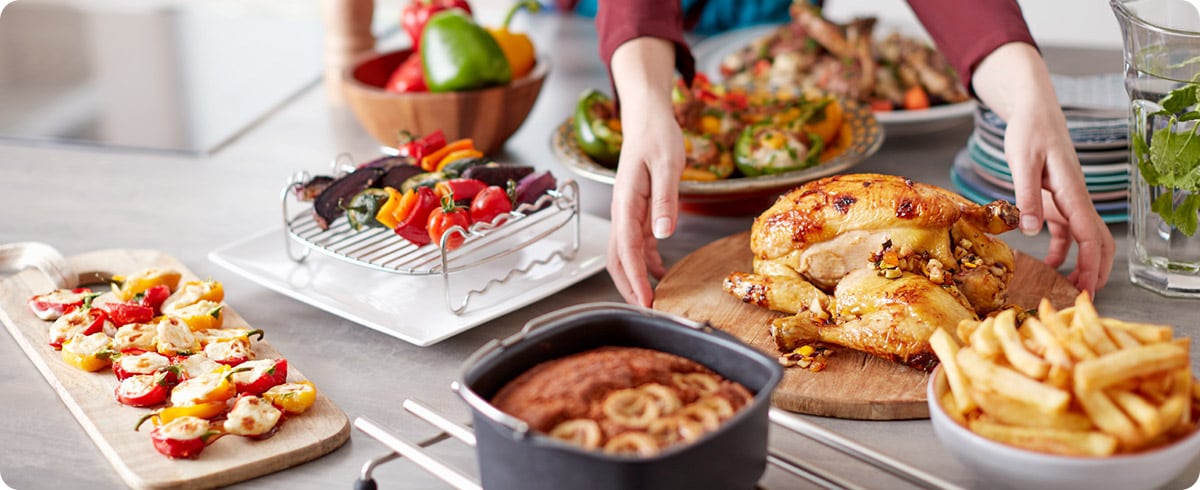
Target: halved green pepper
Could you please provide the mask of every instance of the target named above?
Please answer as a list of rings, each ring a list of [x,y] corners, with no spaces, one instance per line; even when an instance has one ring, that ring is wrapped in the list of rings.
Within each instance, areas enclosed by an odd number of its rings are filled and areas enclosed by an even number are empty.
[[[574,117],[574,133],[581,150],[595,161],[606,166],[615,167],[618,163],[621,144],[623,139],[620,130],[613,127],[617,121],[613,101],[605,94],[590,88],[582,94],[577,104]]]
[[[389,199],[389,194],[386,190],[377,188],[368,188],[353,196],[349,202],[344,208],[351,227],[356,231],[364,228],[385,227],[375,217],[381,206]]]
[[[465,91],[509,83],[512,77],[512,70],[500,46],[492,36],[459,9],[451,9],[434,14],[426,25],[421,38],[420,49],[426,82],[431,92]]]
[[[806,145],[797,138],[798,133],[777,127],[769,122],[746,127],[739,136],[734,147],[734,160],[739,171],[747,177],[777,174],[815,166],[818,162],[817,158],[823,147],[823,142],[820,137],[812,133],[807,134],[808,143]],[[796,148],[792,143],[800,143],[800,149]],[[768,151],[759,151],[764,147],[768,147]],[[802,148],[804,153],[799,153]]]

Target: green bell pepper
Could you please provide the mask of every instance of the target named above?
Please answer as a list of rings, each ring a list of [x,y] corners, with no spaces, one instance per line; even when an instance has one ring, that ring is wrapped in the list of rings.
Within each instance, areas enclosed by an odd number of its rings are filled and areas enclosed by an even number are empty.
[[[746,127],[739,136],[734,147],[734,160],[737,168],[746,177],[778,174],[806,168],[817,165],[819,155],[824,145],[822,139],[814,133],[808,133],[808,141],[804,154],[800,154],[792,144],[792,140],[797,139],[795,132],[773,126],[769,121]],[[764,158],[755,156],[761,147],[767,145],[769,141],[775,141],[779,146]]]
[[[384,189],[374,188],[368,188],[353,196],[347,205],[343,207],[352,228],[357,231],[364,228],[385,227],[375,217],[382,205],[387,201],[389,194]]]
[[[615,167],[618,163],[621,144],[623,139],[621,133],[609,126],[609,120],[615,117],[613,102],[608,96],[594,89],[590,89],[582,94],[576,106],[574,117],[574,129],[575,137],[582,151],[598,163],[610,167]]]
[[[421,37],[420,48],[425,79],[431,92],[465,91],[510,83],[512,76],[511,68],[501,48],[491,35],[460,10],[452,9],[434,14],[428,22]]]

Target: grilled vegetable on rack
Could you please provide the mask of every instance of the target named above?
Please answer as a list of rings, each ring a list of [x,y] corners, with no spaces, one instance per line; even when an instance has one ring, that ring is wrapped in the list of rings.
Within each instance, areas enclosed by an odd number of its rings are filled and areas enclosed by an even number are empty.
[[[427,227],[430,214],[440,205],[437,197],[433,190],[428,187],[420,187],[406,193],[399,210],[394,214],[400,220],[393,229],[396,234],[417,246],[422,246],[430,243]]]
[[[477,194],[472,200],[469,211],[471,222],[478,222],[493,223],[497,216],[506,215],[512,211],[515,191],[515,182],[510,192],[499,186],[489,186]]]
[[[380,208],[389,199],[389,192],[383,189],[370,188],[362,191],[355,195],[344,208],[351,227],[357,231],[367,228],[384,227],[385,225],[375,218]]]
[[[517,183],[515,193],[514,206],[522,204],[533,204],[543,195],[556,188],[557,184],[555,179],[549,171],[543,171],[528,175]]]
[[[518,182],[528,175],[534,173],[534,167],[526,165],[498,164],[493,162],[482,165],[473,166],[462,172],[461,177],[479,180],[490,186],[497,186],[506,187],[509,181]]]
[[[439,129],[419,138],[406,131],[401,131],[398,149],[400,155],[410,158],[412,162],[420,162],[424,156],[440,149],[447,144],[443,131]]]
[[[471,222],[469,211],[465,208],[456,204],[453,193],[449,193],[441,197],[441,205],[433,210],[428,217],[427,228],[429,239],[440,247],[445,239],[445,249],[454,250],[460,247],[465,239],[464,234],[450,231],[453,227],[458,226],[462,228],[464,232],[470,227]],[[449,233],[448,237],[444,236]]]
[[[448,196],[452,196],[455,201],[469,201],[475,197],[478,193],[488,186],[484,182],[474,179],[459,178],[442,181],[435,185],[434,191],[440,200]]]
[[[368,167],[356,170],[336,180],[315,199],[313,204],[314,218],[318,226],[322,229],[326,229],[339,217],[344,213],[341,203],[350,199],[356,194],[372,186],[387,170],[375,167]]]
[[[51,292],[32,296],[26,301],[31,310],[40,320],[56,320],[68,311],[80,307],[89,296],[93,297],[100,293],[93,293],[90,288],[76,288],[72,289],[57,289]]]

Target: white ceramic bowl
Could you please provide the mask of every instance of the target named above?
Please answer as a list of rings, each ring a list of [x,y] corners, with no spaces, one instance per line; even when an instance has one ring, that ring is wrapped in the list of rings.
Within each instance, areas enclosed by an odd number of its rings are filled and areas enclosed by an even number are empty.
[[[999,443],[975,434],[949,417],[940,404],[941,395],[947,391],[946,379],[940,366],[930,378],[927,391],[930,416],[934,431],[940,442],[965,465],[977,473],[990,486],[1027,489],[1120,489],[1125,490],[1158,488],[1175,479],[1200,455],[1200,430],[1163,448],[1133,454],[1098,458],[1058,456],[1021,449]]]

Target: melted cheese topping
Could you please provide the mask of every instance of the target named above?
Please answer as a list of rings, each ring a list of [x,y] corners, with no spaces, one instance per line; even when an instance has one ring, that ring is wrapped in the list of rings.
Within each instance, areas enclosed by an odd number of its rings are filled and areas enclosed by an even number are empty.
[[[208,343],[204,348],[203,352],[210,358],[217,361],[227,361],[238,358],[250,359],[253,358],[249,342],[240,337],[233,339],[226,339]]]
[[[251,330],[246,328],[231,328],[227,329],[223,328],[221,329],[211,329],[200,332],[196,332],[196,335],[202,344],[223,340],[233,339],[245,337]]]
[[[214,288],[215,283],[211,281],[196,282],[192,281],[182,285],[165,300],[161,308],[164,314],[173,314],[178,310],[196,303],[209,294]]]
[[[214,371],[220,368],[222,365],[212,360],[204,354],[200,353],[188,357],[177,365],[183,370],[184,378],[194,378]]]
[[[261,435],[272,429],[280,418],[282,412],[271,404],[258,397],[245,396],[238,399],[228,414],[224,424],[225,431],[229,433],[247,436]]]
[[[199,348],[199,343],[187,324],[176,318],[164,318],[157,325],[157,336],[156,351],[166,354],[183,353],[195,353]]]
[[[130,356],[122,356],[118,362],[119,366],[126,372],[141,375],[154,373],[169,366],[170,362],[168,358],[152,351],[144,353]]]
[[[49,330],[49,338],[51,343],[60,343],[82,333],[92,322],[92,318],[83,310],[75,310],[58,318],[51,326]]]
[[[137,398],[145,395],[154,389],[157,385],[154,375],[147,375],[143,374],[129,377],[122,381],[117,388],[117,395],[129,398]]]
[[[209,431],[209,421],[196,417],[188,416],[184,416],[175,419],[161,426],[157,429],[160,435],[166,438],[176,440],[193,440],[201,437]]]
[[[82,356],[94,356],[104,350],[111,346],[111,338],[102,332],[98,332],[93,334],[85,336],[80,335],[73,337],[71,341],[63,345],[63,350]]]
[[[57,289],[51,292],[41,295],[36,298],[40,301],[30,301],[30,305],[31,309],[39,319],[46,320],[55,320],[61,317],[63,313],[63,305],[82,302],[83,298],[90,293],[86,292],[78,293],[71,289]],[[48,307],[39,309],[38,305],[43,303]]]
[[[210,372],[193,378],[188,379],[175,386],[170,395],[171,404],[174,406],[188,406],[195,405],[206,402],[210,394],[219,388],[224,379],[226,372]]]
[[[251,382],[266,374],[275,366],[276,360],[272,359],[264,359],[260,360],[248,361],[239,365],[238,368],[249,368],[249,370],[235,373],[231,375],[231,380],[238,384],[246,384]]]
[[[136,323],[124,325],[118,328],[114,337],[114,346],[117,350],[122,351],[132,348],[147,350],[155,350],[157,342],[157,325],[152,323]]]

